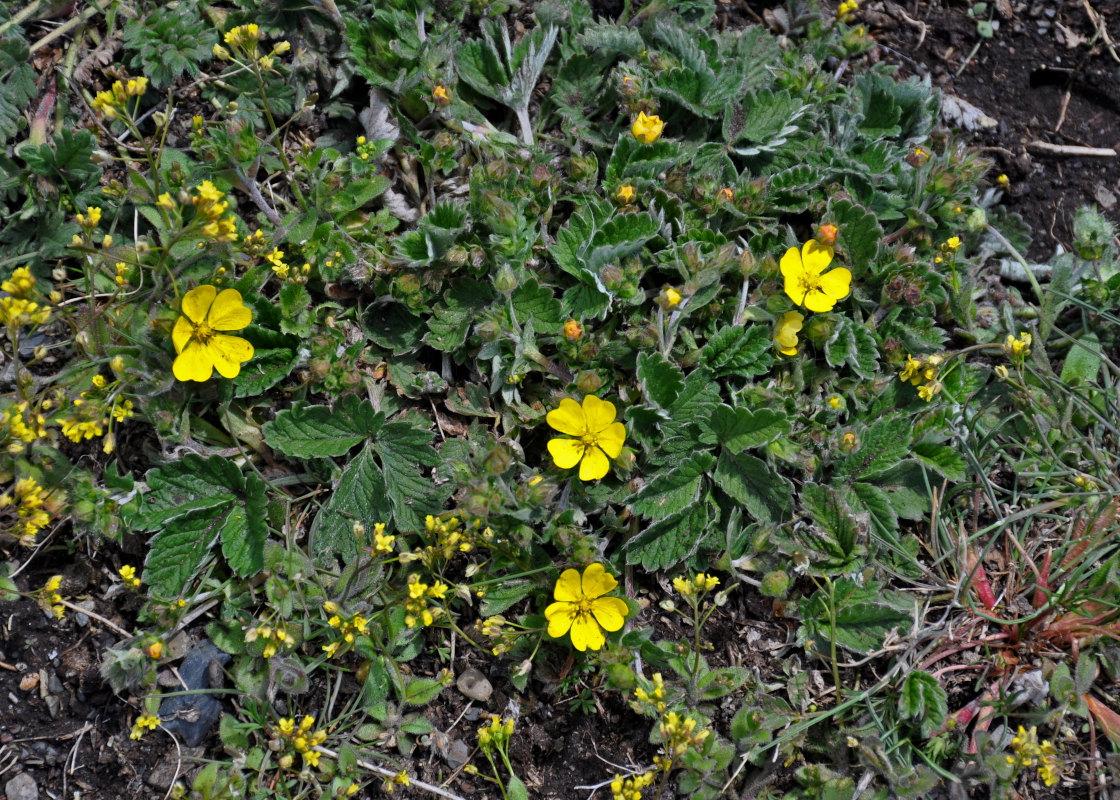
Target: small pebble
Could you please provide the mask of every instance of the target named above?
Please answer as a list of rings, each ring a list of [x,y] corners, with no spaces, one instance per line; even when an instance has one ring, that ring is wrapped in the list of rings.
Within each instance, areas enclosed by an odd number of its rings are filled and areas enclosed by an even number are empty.
[[[456,682],[456,687],[462,694],[471,699],[480,702],[486,702],[493,693],[493,687],[486,677],[477,669],[471,668],[464,671],[458,678]]]
[[[5,792],[8,800],[38,800],[39,796],[39,791],[36,783],[32,777],[27,773],[19,773],[5,783]]]

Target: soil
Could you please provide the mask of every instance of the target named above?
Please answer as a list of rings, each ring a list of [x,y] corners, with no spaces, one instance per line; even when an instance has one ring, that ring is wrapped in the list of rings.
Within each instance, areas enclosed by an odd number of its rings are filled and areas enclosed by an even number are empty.
[[[1071,214],[1081,205],[1096,204],[1115,221],[1120,210],[1120,158],[1073,151],[1047,152],[1037,142],[1063,147],[1120,148],[1119,48],[1108,45],[1108,35],[1120,38],[1120,4],[1114,0],[1061,0],[988,3],[994,34],[982,39],[968,3],[937,0],[872,1],[863,3],[858,16],[880,43],[868,57],[897,64],[900,75],[926,76],[945,93],[963,98],[996,122],[993,126],[958,135],[993,161],[992,179],[1004,172],[1011,181],[1003,205],[1022,216],[1034,234],[1029,257],[1041,262],[1072,241]],[[98,678],[101,653],[121,638],[97,620],[69,611],[59,623],[32,600],[0,604],[0,788],[22,770],[36,782],[41,795],[89,800],[127,800],[164,797],[173,778],[189,779],[207,755],[222,753],[216,734],[197,750],[184,751],[159,731],[133,742],[128,732],[139,711],[135,698],[116,698]],[[587,714],[568,709],[578,691],[558,695],[559,679],[539,674],[519,696],[495,661],[460,656],[455,670],[473,666],[487,673],[496,690],[482,710],[500,713],[516,705],[521,713],[512,757],[533,798],[583,800],[621,764],[649,763],[654,751],[647,740],[648,724],[610,694]],[[787,639],[783,623],[757,596],[741,591],[712,621],[714,665],[741,664],[764,673],[781,668],[774,653]],[[136,604],[126,593],[111,593],[119,557],[107,550],[69,557],[85,566],[67,571],[68,595],[126,630],[135,622]],[[470,741],[479,708],[451,688],[425,710],[443,733]],[[721,0],[719,21],[729,26],[765,22],[782,3]],[[408,771],[422,780],[440,784],[452,771],[434,743],[416,750]],[[67,565],[34,562],[16,578],[22,590],[35,590]],[[470,798],[497,796],[483,781],[460,772],[447,788]],[[645,625],[670,625],[652,606],[642,615]],[[1073,797],[1086,789],[1066,783],[1062,789]],[[366,788],[358,797],[379,796],[377,788]],[[684,636],[684,631],[664,630],[666,638]],[[441,665],[415,665],[434,674]],[[1022,796],[1043,797],[1035,786]],[[572,665],[554,664],[556,674]],[[609,797],[605,787],[596,796]]]

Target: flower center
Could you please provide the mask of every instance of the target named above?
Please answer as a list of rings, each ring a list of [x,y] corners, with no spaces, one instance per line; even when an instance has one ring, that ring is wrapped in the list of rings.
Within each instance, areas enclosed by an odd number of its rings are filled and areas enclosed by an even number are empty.
[[[811,292],[819,290],[820,282],[820,277],[803,273],[800,277],[800,287],[803,293],[803,296],[807,296]]]
[[[582,597],[576,604],[576,613],[578,617],[590,617],[592,612],[592,598]]]
[[[585,449],[591,448],[597,446],[597,436],[591,433],[586,433],[579,438],[579,440]]]
[[[204,321],[203,323],[193,324],[193,329],[192,338],[201,344],[206,344],[215,334],[215,330]]]

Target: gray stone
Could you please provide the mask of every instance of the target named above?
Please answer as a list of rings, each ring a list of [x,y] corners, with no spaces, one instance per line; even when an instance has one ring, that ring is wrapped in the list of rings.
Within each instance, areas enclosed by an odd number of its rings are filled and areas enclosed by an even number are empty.
[[[160,706],[159,715],[164,728],[179,737],[189,747],[195,747],[201,744],[209,734],[211,728],[221,715],[221,705],[214,697],[206,692],[210,687],[210,664],[215,661],[223,665],[231,658],[208,640],[204,640],[191,651],[179,667],[179,674],[188,691],[199,693],[176,695],[164,699]]]
[[[478,669],[471,668],[464,671],[458,678],[456,682],[456,687],[462,694],[471,699],[480,702],[486,702],[493,693],[493,687],[486,677]]]
[[[27,773],[19,773],[5,783],[5,792],[8,800],[38,800],[39,796],[39,791],[35,780]]]

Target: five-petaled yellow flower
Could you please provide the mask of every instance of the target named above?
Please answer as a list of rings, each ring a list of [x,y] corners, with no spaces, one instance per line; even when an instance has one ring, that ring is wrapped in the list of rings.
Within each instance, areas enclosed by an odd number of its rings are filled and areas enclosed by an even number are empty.
[[[647,115],[643,110],[632,124],[632,134],[638,141],[644,144],[651,144],[659,138],[664,128],[664,122],[656,115]]]
[[[780,261],[780,268],[785,280],[785,293],[796,303],[813,312],[827,312],[832,310],[836,302],[849,294],[852,275],[848,269],[841,267],[824,273],[834,255],[833,248],[821,245],[815,240],[811,239],[800,249],[790,247]]]
[[[566,569],[557,581],[554,591],[555,602],[549,605],[544,612],[548,622],[548,634],[556,639],[570,632],[571,640],[574,647],[581,652],[587,649],[598,650],[605,644],[605,638],[601,629],[611,632],[621,630],[629,610],[625,602],[617,597],[604,597],[618,585],[617,580],[607,572],[601,563],[593,563],[585,569],[582,576],[576,569]]]
[[[626,433],[624,424],[615,421],[616,409],[611,402],[601,400],[593,395],[586,395],[581,405],[571,398],[562,399],[558,408],[547,413],[546,420],[549,426],[560,432],[576,438],[553,438],[548,443],[548,450],[559,468],[568,469],[580,465],[579,478],[584,481],[599,480],[609,472],[609,459],[618,457],[622,449]]]
[[[780,353],[789,356],[797,355],[798,340],[797,333],[803,329],[804,315],[796,311],[788,311],[779,319],[777,332],[774,337]]]
[[[172,340],[178,355],[173,365],[174,377],[180,381],[207,381],[215,368],[224,378],[234,378],[239,374],[242,363],[253,357],[254,348],[247,340],[220,332],[241,330],[253,320],[250,309],[243,304],[240,293],[232,289],[225,289],[219,293],[213,285],[201,285],[187,293],[183,298],[180,318],[176,321],[172,334]]]

